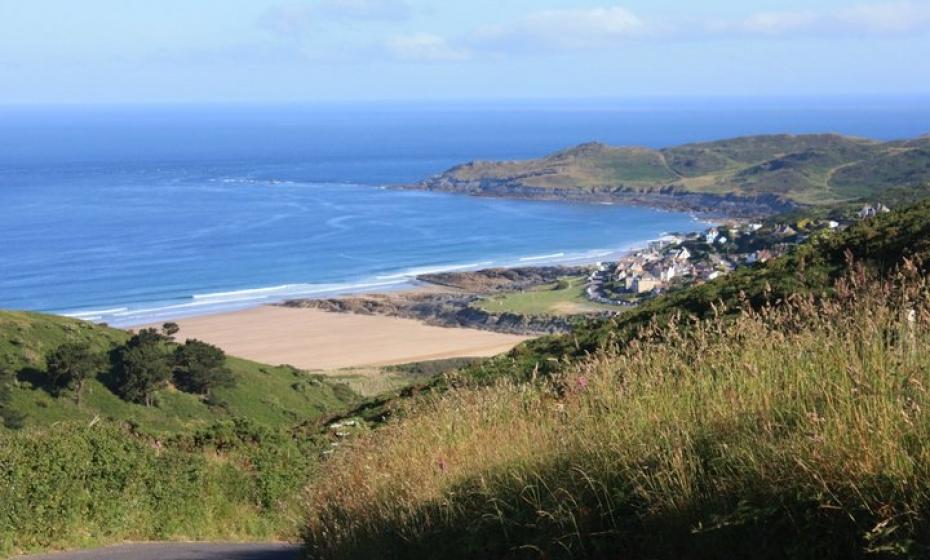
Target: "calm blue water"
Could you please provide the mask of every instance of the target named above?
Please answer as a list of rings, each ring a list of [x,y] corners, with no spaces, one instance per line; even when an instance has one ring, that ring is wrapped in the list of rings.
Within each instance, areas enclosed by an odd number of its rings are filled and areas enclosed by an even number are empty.
[[[532,157],[587,140],[660,146],[753,133],[834,131],[891,140],[930,132],[930,104],[925,99],[845,100],[641,102],[430,106],[0,108],[0,307],[58,312],[125,325],[257,304],[300,295],[319,295],[398,286],[420,271],[592,259],[668,232],[699,228],[688,215],[628,207],[497,200],[380,189],[380,185],[417,180],[466,160]]]

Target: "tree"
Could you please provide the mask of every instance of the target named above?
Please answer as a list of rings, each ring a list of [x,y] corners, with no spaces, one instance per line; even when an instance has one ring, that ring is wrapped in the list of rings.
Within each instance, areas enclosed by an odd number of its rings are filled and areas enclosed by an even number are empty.
[[[136,335],[124,346],[117,349],[114,354],[114,368],[115,390],[123,399],[149,406],[153,405],[155,392],[164,386],[171,375],[169,357],[164,347],[165,338],[153,329],[145,329]]]
[[[177,348],[174,354],[174,380],[176,385],[184,391],[203,395],[207,395],[215,388],[234,385],[235,380],[233,373],[225,366],[226,358],[224,351],[217,347],[198,340],[188,339],[184,345]]]
[[[86,380],[95,376],[105,368],[105,361],[103,355],[93,351],[87,343],[65,343],[52,352],[47,357],[47,370],[50,380],[55,388],[59,390],[74,388],[76,401],[79,405]]]
[[[180,328],[178,324],[174,322],[167,322],[162,325],[162,334],[168,338],[173,339],[174,335],[180,331]]]
[[[12,409],[12,394],[10,388],[10,383],[12,380],[12,374],[4,368],[0,367],[0,422],[6,427],[12,429],[18,429],[24,426],[25,415],[18,412]]]
[[[141,330],[129,340],[126,347],[135,347],[143,345],[156,345],[169,340],[168,337],[153,328],[147,328]]]

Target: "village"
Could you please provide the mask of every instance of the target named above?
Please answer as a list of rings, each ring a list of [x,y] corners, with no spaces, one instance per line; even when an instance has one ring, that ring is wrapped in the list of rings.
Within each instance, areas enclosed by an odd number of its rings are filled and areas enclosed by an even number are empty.
[[[851,218],[821,219],[802,219],[792,223],[755,223],[731,222],[713,226],[701,232],[668,235],[614,262],[600,263],[587,279],[586,297],[594,303],[619,306],[631,306],[669,290],[711,281],[738,268],[763,263],[787,253],[791,247],[821,232],[844,229],[855,219],[868,219],[891,210],[881,203],[874,205],[866,205]]]

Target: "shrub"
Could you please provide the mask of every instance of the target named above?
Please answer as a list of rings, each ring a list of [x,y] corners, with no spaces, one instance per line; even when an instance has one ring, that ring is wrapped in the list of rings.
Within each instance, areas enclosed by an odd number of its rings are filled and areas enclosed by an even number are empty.
[[[12,400],[12,396],[9,385],[12,381],[12,375],[7,370],[0,368],[0,424],[5,427],[11,429],[19,429],[23,427],[25,422],[25,415],[18,412],[13,408]]]
[[[204,432],[235,434],[224,446],[209,437],[162,440],[140,436],[105,421],[92,426],[65,423],[46,431],[0,432],[0,557],[9,552],[67,546],[83,546],[123,540],[280,538],[294,535],[294,509],[300,489],[312,470],[318,450],[310,445],[302,446],[285,434],[261,430],[243,422],[216,424]]]

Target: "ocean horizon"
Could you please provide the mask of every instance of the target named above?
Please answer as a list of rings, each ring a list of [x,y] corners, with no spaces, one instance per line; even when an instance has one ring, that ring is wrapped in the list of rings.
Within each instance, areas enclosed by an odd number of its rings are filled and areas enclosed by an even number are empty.
[[[689,214],[618,205],[508,200],[389,189],[384,186],[416,181],[472,159],[527,159],[587,141],[657,147],[757,133],[836,132],[887,140],[930,133],[930,106],[922,100],[887,105],[847,99],[836,103],[808,100],[727,103],[696,99],[689,102],[487,105],[410,107],[405,105],[233,107],[0,107],[0,307],[63,314],[127,327],[196,314],[220,312],[287,299],[395,289],[409,285],[418,274],[437,271],[600,260],[669,232],[696,230],[702,226]]]

